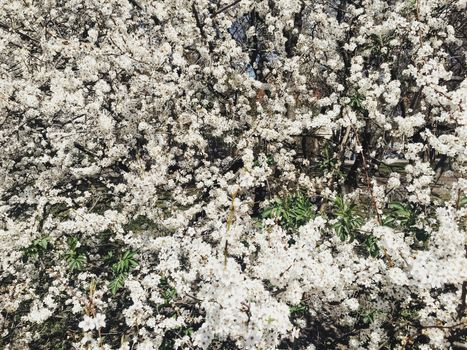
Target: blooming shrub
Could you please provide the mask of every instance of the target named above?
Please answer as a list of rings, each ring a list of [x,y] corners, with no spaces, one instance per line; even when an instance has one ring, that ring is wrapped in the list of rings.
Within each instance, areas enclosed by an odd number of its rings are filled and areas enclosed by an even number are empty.
[[[0,205],[1,269],[0,300],[1,348],[10,349],[437,349],[465,348],[467,277],[466,238],[467,190],[466,0],[217,0],[151,0],[3,0],[0,4]]]

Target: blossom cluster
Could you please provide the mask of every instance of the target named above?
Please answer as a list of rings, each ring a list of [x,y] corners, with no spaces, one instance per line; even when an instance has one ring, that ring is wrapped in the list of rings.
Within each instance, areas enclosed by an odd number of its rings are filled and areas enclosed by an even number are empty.
[[[465,0],[159,0],[5,0],[0,2],[0,247],[0,347],[7,349],[297,349],[445,349],[466,347],[467,307],[467,106]]]

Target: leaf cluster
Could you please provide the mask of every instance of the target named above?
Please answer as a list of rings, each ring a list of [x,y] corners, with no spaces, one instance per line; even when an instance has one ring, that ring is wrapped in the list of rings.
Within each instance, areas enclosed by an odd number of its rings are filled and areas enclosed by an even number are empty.
[[[173,300],[177,297],[177,292],[175,288],[170,285],[168,280],[166,277],[162,277],[159,283],[159,287],[161,290],[161,295],[164,300],[164,304],[161,306],[169,306]]]
[[[343,197],[337,196],[333,202],[334,210],[333,214],[336,218],[336,222],[332,226],[339,238],[343,241],[349,239],[351,243],[356,237],[357,231],[363,224],[363,218],[358,214],[358,210],[356,205],[352,203],[348,203]]]
[[[340,170],[339,170],[337,165],[338,163],[338,159],[334,152],[333,152],[331,147],[328,144],[324,149],[321,155],[318,163],[318,167],[320,171],[326,174],[327,173],[333,173],[337,171],[337,175],[342,178],[343,174]]]
[[[124,285],[125,281],[129,274],[134,268],[138,266],[138,262],[135,257],[136,253],[130,250],[126,250],[115,260],[114,254],[110,251],[107,257],[108,261],[111,262],[111,269],[114,276],[109,286],[111,293],[115,295]]]
[[[265,209],[262,214],[262,218],[265,219],[270,218],[278,220],[281,226],[287,229],[296,229],[315,217],[316,215],[316,208],[309,198],[299,191],[298,193],[285,197],[284,199],[276,198],[272,205]]]
[[[364,102],[365,98],[362,94],[358,93],[353,94],[355,95],[350,96],[349,106],[353,109],[356,110],[361,110],[363,105],[363,100]]]
[[[83,267],[87,260],[86,255],[78,249],[79,247],[79,241],[77,237],[70,237],[67,242],[68,248],[65,254],[65,259],[71,271],[79,270]]]
[[[429,233],[425,229],[421,228],[417,225],[417,219],[422,212],[421,208],[412,203],[395,202],[388,204],[388,209],[385,216],[383,218],[383,224],[390,227],[397,228],[407,231],[413,234],[418,241],[425,242],[429,239]]]
[[[30,258],[34,258],[43,256],[46,251],[50,248],[50,237],[48,236],[44,236],[34,240],[31,244],[22,250],[23,252],[23,262],[27,262]]]

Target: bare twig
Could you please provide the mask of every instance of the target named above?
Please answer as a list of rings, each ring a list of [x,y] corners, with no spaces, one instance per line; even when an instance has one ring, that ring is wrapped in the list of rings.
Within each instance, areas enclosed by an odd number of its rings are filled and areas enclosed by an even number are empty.
[[[354,130],[357,145],[361,148],[361,152],[363,165],[367,184],[367,187],[371,197],[372,206],[374,207],[375,212],[378,224],[381,224],[381,218],[378,212],[378,209],[376,200],[373,192],[373,188],[368,171],[368,166],[364,152],[364,150],[361,144],[359,136],[357,130],[352,126]]]
[[[213,17],[214,17],[223,12],[236,5],[242,1],[243,0],[237,0],[231,3],[232,4],[227,5],[213,13],[212,16]]]

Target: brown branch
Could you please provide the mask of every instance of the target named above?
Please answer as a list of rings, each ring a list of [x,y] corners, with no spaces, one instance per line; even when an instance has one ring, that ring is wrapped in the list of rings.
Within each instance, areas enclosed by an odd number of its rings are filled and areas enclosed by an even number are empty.
[[[461,299],[461,303],[459,306],[458,311],[458,315],[459,319],[463,317],[466,309],[467,290],[467,281],[464,281],[462,285]]]
[[[227,5],[224,7],[220,9],[212,14],[212,17],[214,17],[223,12],[236,5],[242,1],[243,0],[237,0],[231,3],[232,4]]]
[[[143,10],[143,7],[135,0],[129,0],[130,3],[134,6],[141,10]]]
[[[363,148],[359,137],[358,132],[354,127],[352,124],[352,129],[353,129],[356,137],[356,141],[357,145],[361,148],[362,161],[364,169],[365,176],[369,193],[370,193],[372,205],[374,208],[378,224],[381,224],[381,218],[378,212],[378,209],[376,200],[374,195],[373,188],[368,171],[368,163],[367,163]]]
[[[200,19],[199,14],[197,10],[194,1],[192,5],[192,10],[195,18],[196,24],[196,25],[200,31],[201,36],[205,39],[207,39],[207,37]]]

